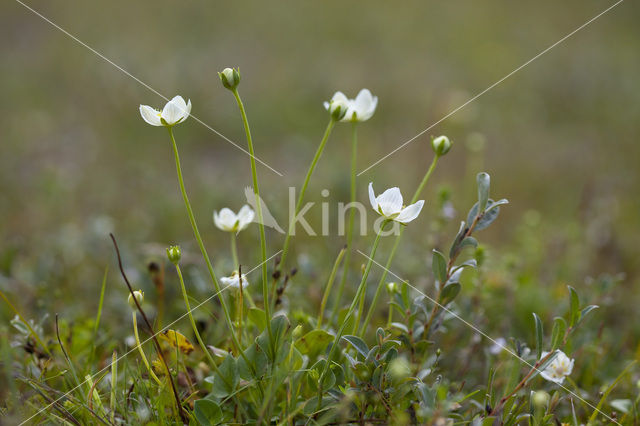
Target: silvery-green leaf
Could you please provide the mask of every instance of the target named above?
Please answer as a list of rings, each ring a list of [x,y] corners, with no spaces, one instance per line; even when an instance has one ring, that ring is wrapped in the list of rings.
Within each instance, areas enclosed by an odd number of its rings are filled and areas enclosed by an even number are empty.
[[[438,282],[442,284],[446,281],[447,271],[447,263],[445,259],[443,254],[438,251],[434,249],[432,257],[432,268],[434,276]]]
[[[533,314],[535,325],[536,341],[537,359],[541,358],[542,351],[543,331],[543,327],[542,322],[539,317],[536,313],[533,313]]]
[[[477,175],[478,197],[479,211],[483,212],[487,205],[489,199],[490,181],[490,177],[488,173],[482,172]]]

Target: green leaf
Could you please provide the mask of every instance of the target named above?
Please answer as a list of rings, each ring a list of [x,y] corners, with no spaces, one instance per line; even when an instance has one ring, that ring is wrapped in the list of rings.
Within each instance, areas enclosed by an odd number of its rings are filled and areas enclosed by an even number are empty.
[[[434,249],[432,259],[432,268],[434,276],[439,283],[441,284],[445,283],[447,274],[447,263],[443,254],[438,251]]]
[[[597,305],[589,305],[581,310],[580,317],[574,328],[578,327],[583,321],[588,314],[592,311],[599,308],[599,306]]]
[[[333,341],[334,337],[326,331],[321,329],[317,329],[309,332],[298,339],[295,344],[299,351],[303,354],[315,354],[323,350]]]
[[[442,290],[440,294],[439,303],[442,305],[446,305],[451,302],[456,298],[459,293],[461,289],[461,285],[457,282],[453,282],[446,285]]]
[[[204,426],[215,425],[221,422],[223,417],[222,412],[218,404],[208,399],[200,399],[194,402],[194,414],[199,425]]]
[[[574,288],[570,286],[568,286],[570,293],[570,327],[574,327],[580,318],[579,299],[578,295]]]
[[[472,268],[476,269],[477,267],[477,263],[476,259],[470,259],[459,265],[453,268],[452,267],[451,275],[455,274],[458,270],[466,268]]]
[[[541,358],[542,349],[543,335],[543,327],[542,322],[539,317],[536,313],[533,313],[535,324],[536,341],[537,359]]]
[[[480,212],[484,212],[485,208],[486,208],[489,197],[490,183],[490,177],[488,173],[482,172],[477,175],[478,196],[479,210]]]
[[[449,259],[453,258],[459,253],[460,249],[460,244],[462,240],[463,240],[466,233],[466,222],[462,221],[460,224],[459,230],[450,249],[449,254]]]
[[[346,335],[341,338],[350,343],[362,356],[366,358],[369,352],[369,349],[367,345],[360,337],[351,335]]]
[[[504,205],[509,204],[509,201],[508,200],[503,198],[497,201],[490,201],[488,205],[485,210],[485,212],[487,212],[491,210],[500,206],[500,205]]]
[[[248,381],[266,374],[268,363],[268,359],[262,348],[255,343],[247,348],[243,353],[249,362],[249,366],[243,357],[239,357],[237,361],[238,372],[241,378]]]
[[[214,380],[211,394],[212,393],[215,397],[223,398],[233,393],[239,381],[238,367],[235,358],[229,353],[218,367],[219,372],[214,375]]]
[[[473,231],[478,231],[482,230],[486,228],[496,220],[501,209],[497,206],[490,209],[487,208],[481,216],[477,221]],[[479,206],[477,202],[469,211],[467,219],[467,223],[472,224],[475,220],[478,214],[478,208]]]
[[[554,319],[554,323],[552,333],[552,350],[559,348],[563,341],[566,330],[567,325],[565,320],[559,316]]]

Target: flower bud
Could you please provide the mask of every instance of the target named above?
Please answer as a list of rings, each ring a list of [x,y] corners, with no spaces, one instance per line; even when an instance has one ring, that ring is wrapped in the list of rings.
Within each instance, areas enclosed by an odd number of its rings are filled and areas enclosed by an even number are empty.
[[[144,299],[144,293],[142,290],[138,290],[133,292],[133,294],[140,305],[143,303]],[[128,303],[130,307],[134,310],[138,309],[137,308],[136,304],[133,298],[131,292],[128,297]]]
[[[328,110],[332,120],[337,121],[341,120],[346,114],[349,107],[348,103],[339,99],[335,99],[337,100],[332,100],[329,104]]]
[[[546,408],[550,398],[550,396],[547,392],[543,391],[537,391],[532,395],[532,400],[534,407],[539,408]]]
[[[303,328],[301,325],[297,325],[292,332],[292,336],[295,340],[296,339],[302,336],[303,332]]]
[[[181,258],[181,250],[179,246],[171,246],[166,249],[166,250],[168,258],[174,265],[178,264]]]
[[[448,153],[451,148],[452,144],[448,137],[444,136],[439,136],[435,138],[432,138],[431,143],[433,151],[439,156],[442,156]]]
[[[390,294],[394,294],[398,292],[398,287],[397,283],[393,282],[389,282],[388,284],[387,282],[387,290]]]
[[[240,78],[239,69],[225,68],[223,71],[218,73],[221,81],[224,87],[230,90],[235,90],[239,84]]]

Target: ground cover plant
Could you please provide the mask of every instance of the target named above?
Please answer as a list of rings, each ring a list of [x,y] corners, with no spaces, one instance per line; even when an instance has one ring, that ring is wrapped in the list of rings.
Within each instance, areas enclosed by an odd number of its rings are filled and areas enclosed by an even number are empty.
[[[504,328],[499,336],[491,326],[496,317],[512,315],[509,299],[493,297],[504,290],[495,274],[525,275],[533,229],[522,228],[521,265],[513,265],[517,252],[501,266],[481,243],[482,235],[500,224],[500,211],[509,207],[508,200],[492,195],[490,174],[478,169],[474,181],[464,181],[476,195],[454,234],[448,235],[444,224],[452,220],[451,194],[444,188],[435,200],[423,198],[431,177],[456,144],[446,136],[431,137],[425,150],[424,174],[407,202],[393,182],[362,182],[357,177],[358,129],[375,114],[379,99],[365,88],[352,99],[340,92],[324,103],[328,124],[296,194],[287,226],[280,226],[264,200],[247,110],[240,97],[240,70],[228,68],[219,73],[221,84],[233,95],[246,137],[247,168],[233,172],[250,174],[252,185],[228,203],[240,209],[216,208],[210,221],[197,218],[191,205],[180,156],[180,128],[190,124],[191,101],[176,95],[160,109],[140,104],[141,119],[166,134],[165,141],[174,158],[179,192],[193,236],[176,235],[148,267],[148,277],[140,273],[145,265],[125,250],[127,235],[103,234],[112,244],[116,268],[105,270],[101,284],[87,284],[87,294],[100,300],[95,317],[70,320],[53,315],[36,320],[22,314],[19,299],[0,293],[13,318],[1,351],[9,391],[1,410],[13,421],[21,423],[92,424],[560,424],[639,423],[635,362],[620,359],[612,375],[597,376],[601,327],[596,326],[599,305],[622,277],[602,275],[585,295],[568,284],[561,287],[564,303],[548,303],[542,311],[525,311],[524,327]],[[295,236],[304,226],[307,190],[317,168],[333,166],[323,153],[336,125],[351,126],[351,170],[334,170],[350,179],[350,200],[342,200],[340,245],[325,227],[313,245]],[[122,308],[120,328],[130,330],[116,339],[101,326],[107,283],[116,284]],[[407,273],[393,264],[406,232],[423,234],[432,247],[412,247],[410,255],[421,267]],[[200,228],[216,226],[229,240],[229,251],[210,254]],[[326,250],[321,239],[328,239],[333,258],[312,270],[292,254]],[[419,229],[414,222],[429,202],[440,207],[429,228]],[[226,257],[231,268],[217,269],[212,259]],[[369,200],[358,200],[358,188],[366,186]],[[206,282],[204,293],[194,282]]]

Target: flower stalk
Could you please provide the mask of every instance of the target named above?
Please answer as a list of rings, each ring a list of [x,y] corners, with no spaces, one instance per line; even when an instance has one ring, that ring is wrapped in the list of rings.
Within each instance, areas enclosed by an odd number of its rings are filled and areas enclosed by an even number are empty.
[[[294,218],[297,216],[302,206],[307,187],[309,183],[312,174],[324,149],[330,135],[336,123],[336,119],[332,116],[326,128],[322,139],[318,147],[308,170],[302,187],[299,194],[294,213]],[[295,226],[295,221],[290,221],[287,233],[285,239],[279,265],[284,268],[289,249],[290,239]]]
[[[328,354],[324,368],[318,379],[318,409],[321,408],[323,388],[322,384],[331,362],[335,354],[347,326],[353,316],[356,307],[361,296],[366,290],[366,284],[369,273],[373,263],[383,230],[391,221],[390,219],[386,219],[382,224],[371,249],[371,253],[368,259],[363,276],[348,310],[344,320],[335,337]]]
[[[366,330],[374,312],[381,292],[384,285],[387,274],[401,241],[405,228],[401,227],[399,233],[396,237],[393,246],[389,255],[376,289],[373,300],[365,317],[363,328],[360,334],[361,338],[366,332]],[[416,202],[420,196],[434,171],[441,156],[436,153],[428,169],[413,196],[410,202],[412,204]]]
[[[333,322],[338,312],[348,274],[351,258],[353,235],[353,230],[356,210],[352,207],[350,210],[347,228],[347,236],[346,251],[341,279],[336,296],[331,321]],[[357,172],[357,121],[352,121],[352,128],[351,161],[350,190],[350,205],[356,202],[357,192],[356,186]]]
[[[227,87],[233,94],[238,106],[242,119],[250,155],[250,161],[253,185],[253,189],[255,197],[255,204],[256,208],[260,233],[260,239],[262,266],[262,285],[263,301],[266,318],[267,327],[270,343],[270,347],[273,355],[275,355],[275,347],[273,347],[273,337],[270,320],[271,318],[269,297],[267,271],[266,239],[262,208],[260,200],[259,189],[254,150],[251,133],[245,109],[237,88],[237,82],[236,85],[231,87]]]
[[[177,145],[173,132],[172,127],[167,127],[172,143],[178,179],[181,192],[185,206],[194,235],[206,264],[207,268],[220,302],[227,325],[231,331],[234,330],[228,306],[222,294],[220,285],[216,276],[210,259],[198,229],[194,214],[185,188]],[[232,332],[231,335],[236,351],[240,353],[244,359],[244,354],[240,345],[236,338],[235,334]]]
[[[158,385],[161,386],[163,385],[157,376],[153,371],[149,363],[141,344],[139,336],[136,311],[132,311],[132,318],[134,334],[136,345],[136,347],[149,374]]]

